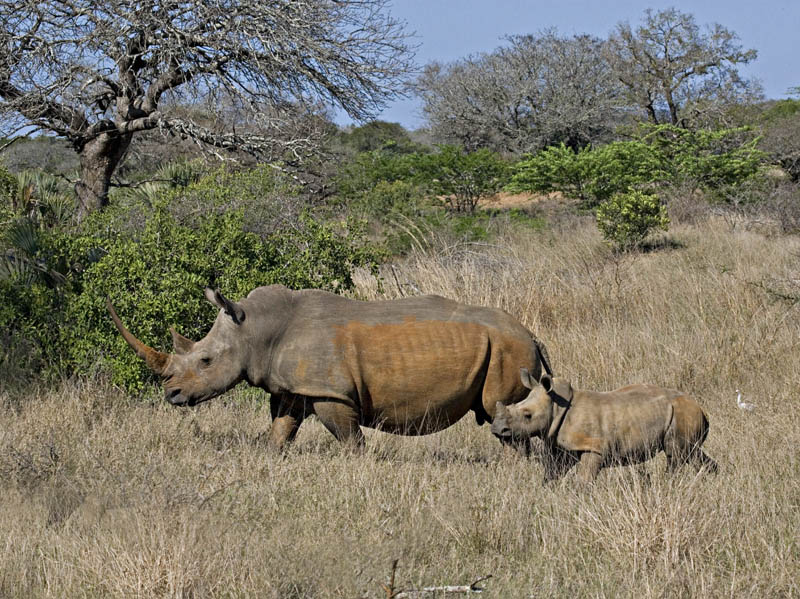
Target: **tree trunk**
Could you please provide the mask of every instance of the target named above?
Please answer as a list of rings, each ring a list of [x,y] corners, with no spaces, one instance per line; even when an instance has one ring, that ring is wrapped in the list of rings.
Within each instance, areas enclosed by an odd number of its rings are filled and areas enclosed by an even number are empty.
[[[108,192],[112,175],[119,165],[131,142],[131,135],[120,135],[112,132],[102,134],[86,143],[79,153],[80,163],[80,179],[75,185],[75,190],[79,200],[79,211],[78,215],[80,220],[93,211],[102,209],[108,205]]]

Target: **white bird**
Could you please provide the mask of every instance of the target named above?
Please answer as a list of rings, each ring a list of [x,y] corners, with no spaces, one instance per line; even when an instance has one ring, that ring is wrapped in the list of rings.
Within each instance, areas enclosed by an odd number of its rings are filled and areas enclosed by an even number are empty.
[[[754,404],[742,401],[742,395],[740,391],[736,388],[737,396],[737,404],[738,408],[747,411],[753,411],[756,407]]]

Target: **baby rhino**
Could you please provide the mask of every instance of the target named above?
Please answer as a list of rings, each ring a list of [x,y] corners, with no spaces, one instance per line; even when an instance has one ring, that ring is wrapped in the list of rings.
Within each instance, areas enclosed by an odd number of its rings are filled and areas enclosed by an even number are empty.
[[[538,385],[534,382],[526,368],[520,370],[523,385],[531,390],[526,399],[514,405],[497,404],[491,431],[502,440],[525,440],[538,435],[544,442],[545,481],[557,479],[567,472],[572,465],[578,462],[578,476],[585,481],[593,481],[603,467],[610,465],[637,464],[649,459],[662,450],[666,454],[668,471],[673,471],[689,461],[699,470],[702,466],[715,473],[718,465],[699,448],[708,434],[708,420],[697,402],[679,391],[643,384],[630,385],[610,392],[598,392],[573,389],[569,381],[563,378],[543,375]]]

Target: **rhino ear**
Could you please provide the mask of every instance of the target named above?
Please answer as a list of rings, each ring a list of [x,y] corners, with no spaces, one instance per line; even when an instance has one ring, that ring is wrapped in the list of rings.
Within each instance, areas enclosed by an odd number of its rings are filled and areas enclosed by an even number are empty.
[[[195,342],[181,335],[172,327],[169,328],[173,341],[174,353],[177,355],[188,353],[192,350]]]
[[[213,290],[209,288],[205,288],[204,294],[207,300],[225,312],[229,316],[231,317],[235,324],[241,324],[245,318],[245,313],[239,304],[233,302],[221,294],[219,290]]]
[[[532,390],[536,385],[536,383],[531,376],[527,368],[521,366],[520,371],[520,378],[523,386],[530,390]]]

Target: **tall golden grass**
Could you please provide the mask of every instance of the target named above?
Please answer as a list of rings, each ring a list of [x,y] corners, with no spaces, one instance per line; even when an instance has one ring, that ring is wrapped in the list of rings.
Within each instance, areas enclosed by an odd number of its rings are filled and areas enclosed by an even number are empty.
[[[384,585],[397,558],[395,590],[468,583],[490,573],[484,597],[800,597],[800,307],[769,293],[800,278],[800,242],[795,238],[771,237],[713,220],[676,228],[659,248],[633,256],[618,256],[605,249],[591,223],[575,223],[542,233],[509,228],[491,245],[444,245],[413,255],[386,274],[383,291],[367,276],[359,278],[359,297],[390,297],[418,291],[506,309],[546,342],[554,369],[580,387],[610,389],[629,382],[646,381],[690,391],[709,414],[711,429],[705,448],[722,466],[719,476],[697,475],[688,468],[672,479],[665,475],[663,456],[648,463],[649,481],[627,468],[607,469],[592,488],[577,488],[573,473],[555,485],[542,486],[542,466],[503,448],[469,417],[441,434],[409,439],[370,431],[362,453],[339,445],[314,419],[303,425],[295,445],[282,457],[267,453],[263,434],[270,426],[261,395],[241,388],[194,411],[134,400],[99,382],[66,381],[60,389],[0,396],[0,529],[4,545],[0,558],[0,597],[387,597]],[[736,408],[736,388],[758,407],[748,413]]]

